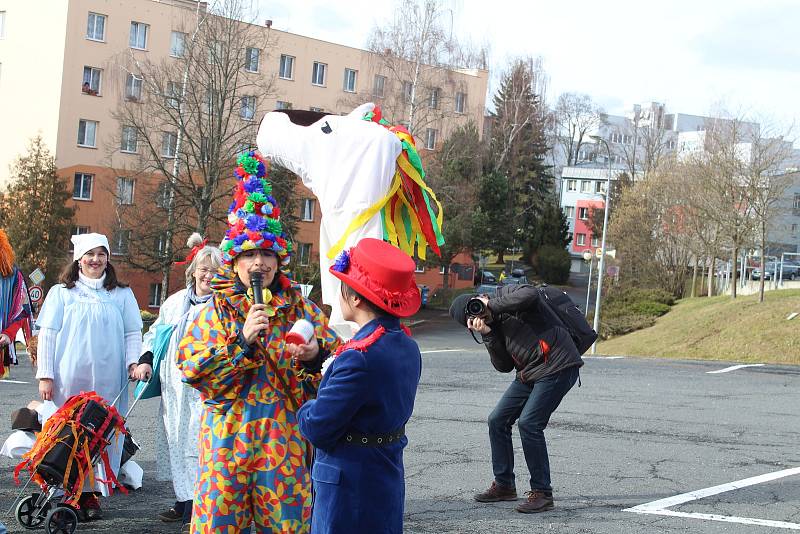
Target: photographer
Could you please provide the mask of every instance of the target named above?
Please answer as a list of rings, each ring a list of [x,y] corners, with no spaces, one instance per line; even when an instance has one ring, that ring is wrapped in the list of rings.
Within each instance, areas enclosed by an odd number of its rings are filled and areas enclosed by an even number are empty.
[[[520,513],[536,513],[550,510],[554,507],[547,449],[544,432],[551,416],[565,395],[579,379],[579,368],[584,364],[568,331],[540,312],[539,292],[535,287],[528,285],[500,286],[495,297],[489,298],[484,295],[467,294],[457,297],[450,306],[450,314],[455,320],[472,331],[480,333],[487,349],[493,366],[500,372],[516,371],[516,376],[490,415],[488,420],[494,480],[489,489],[474,496],[479,503],[517,500],[514,470],[514,454],[511,436],[512,425],[517,421],[525,458],[530,474],[531,491],[526,492],[527,499],[516,508]]]

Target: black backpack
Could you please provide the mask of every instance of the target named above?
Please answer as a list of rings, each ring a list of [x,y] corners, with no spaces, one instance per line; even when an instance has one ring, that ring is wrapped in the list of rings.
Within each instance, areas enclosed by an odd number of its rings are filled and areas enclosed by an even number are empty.
[[[584,354],[598,338],[597,334],[589,324],[584,315],[568,295],[564,291],[545,285],[536,287],[539,293],[540,310],[544,314],[548,315],[556,325],[563,327],[568,331],[574,342],[579,354]]]

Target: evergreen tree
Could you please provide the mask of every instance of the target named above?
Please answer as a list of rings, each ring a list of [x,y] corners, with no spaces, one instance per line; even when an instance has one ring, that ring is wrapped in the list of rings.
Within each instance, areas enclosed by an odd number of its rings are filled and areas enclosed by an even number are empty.
[[[44,290],[55,283],[61,270],[68,259],[69,239],[72,233],[75,209],[65,204],[71,196],[64,183],[56,174],[55,158],[50,154],[41,137],[37,136],[30,141],[27,154],[18,158],[12,166],[10,183],[7,191],[0,199],[0,216],[16,255],[18,265],[26,275],[38,267],[45,273]]]
[[[525,253],[525,257],[530,260],[540,247],[548,245],[564,248],[569,244],[569,228],[566,216],[560,208],[555,200],[552,198],[546,201],[540,215],[537,219],[530,237],[524,245]]]
[[[533,92],[537,84],[536,75],[531,63],[518,60],[503,78],[500,88],[493,99],[494,106],[491,148],[494,171],[507,178],[507,187],[504,212],[510,217],[505,221],[506,233],[510,232],[520,239],[520,244],[524,244],[535,230],[537,219],[541,216],[548,197],[552,194],[553,180],[550,167],[544,162],[547,149],[545,130],[545,111],[539,97]],[[504,249],[497,245],[498,262],[503,262]]]

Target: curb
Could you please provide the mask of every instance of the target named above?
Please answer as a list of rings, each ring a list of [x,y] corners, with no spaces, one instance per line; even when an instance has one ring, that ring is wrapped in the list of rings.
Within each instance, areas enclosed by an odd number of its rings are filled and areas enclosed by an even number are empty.
[[[408,323],[404,323],[406,327],[411,328],[415,327],[419,325],[427,322],[427,319],[419,319],[421,320],[412,321]]]

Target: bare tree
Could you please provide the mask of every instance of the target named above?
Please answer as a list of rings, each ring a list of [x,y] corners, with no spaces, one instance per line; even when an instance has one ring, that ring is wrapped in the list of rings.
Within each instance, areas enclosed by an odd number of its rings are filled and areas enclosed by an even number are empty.
[[[619,141],[614,144],[615,150],[625,166],[629,176],[639,176],[644,179],[661,165],[669,153],[668,149],[671,138],[666,129],[663,105],[656,105],[644,110],[637,104],[625,125],[615,130]]]
[[[795,170],[788,170],[786,166],[792,151],[792,143],[783,140],[783,136],[771,138],[759,136],[751,140],[746,160],[745,172],[749,198],[752,208],[752,212],[756,220],[758,244],[761,251],[760,258],[760,267],[762,275],[759,282],[759,303],[764,301],[765,271],[765,263],[768,245],[767,240],[768,230],[776,211],[779,207],[787,189],[799,173]]]
[[[563,152],[568,167],[577,164],[582,146],[587,142],[588,136],[597,130],[603,123],[604,112],[591,98],[588,94],[566,92],[560,95],[553,109],[551,117],[551,123],[552,134]]]
[[[373,76],[372,97],[380,102],[386,118],[396,123],[403,123],[412,135],[419,136],[428,128],[437,129],[443,120],[463,111],[466,88],[453,73],[455,69],[487,69],[487,49],[473,47],[458,40],[454,35],[451,11],[442,8],[441,3],[434,0],[413,0],[409,2],[398,3],[391,23],[373,28],[368,41],[368,48],[372,53],[369,74]]]
[[[268,30],[245,21],[250,5],[246,0],[228,0],[212,12],[198,11],[182,20],[183,33],[173,34],[171,58],[155,63],[134,50],[114,59],[117,67],[127,76],[119,104],[113,115],[121,127],[113,151],[108,155],[112,166],[137,181],[137,204],[129,207],[123,198],[118,201],[119,230],[129,234],[128,261],[135,267],[163,273],[163,296],[168,295],[169,273],[174,254],[175,236],[193,231],[203,234],[224,218],[232,177],[238,155],[252,148],[258,127],[259,109],[273,92],[273,76],[265,75],[263,65],[273,45]]]

